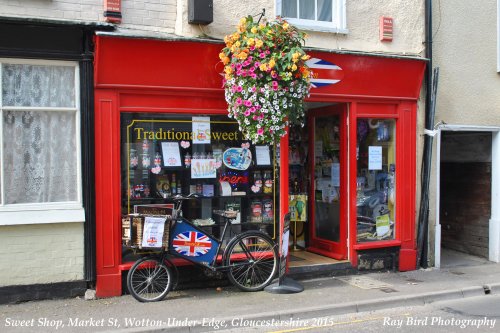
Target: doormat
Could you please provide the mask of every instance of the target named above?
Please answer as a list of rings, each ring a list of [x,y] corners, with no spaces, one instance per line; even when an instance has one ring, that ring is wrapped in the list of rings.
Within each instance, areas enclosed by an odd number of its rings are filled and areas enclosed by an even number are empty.
[[[289,260],[290,262],[297,261],[302,261],[306,259],[298,257],[291,255],[289,255]]]
[[[390,284],[373,279],[369,277],[363,276],[348,276],[346,277],[337,277],[337,279],[344,282],[356,287],[363,289],[372,289],[391,288],[392,286]]]

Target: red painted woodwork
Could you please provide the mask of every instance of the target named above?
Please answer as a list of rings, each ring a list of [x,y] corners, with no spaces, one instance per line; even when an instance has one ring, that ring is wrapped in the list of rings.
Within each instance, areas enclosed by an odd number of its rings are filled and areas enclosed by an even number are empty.
[[[167,112],[198,114],[225,114],[227,109],[222,88],[222,67],[217,56],[223,46],[220,42],[138,39],[112,36],[96,36],[95,71],[95,143],[96,245],[97,295],[101,297],[121,295],[121,272],[128,267],[121,262],[120,197],[121,193],[120,176],[120,112]],[[415,231],[416,151],[416,104],[424,74],[425,62],[420,60],[353,54],[346,54],[312,51],[309,55],[339,65],[345,73],[341,82],[329,86],[312,89],[309,101],[333,103],[347,103],[348,133],[346,140],[350,154],[343,157],[350,166],[342,168],[347,174],[341,176],[349,180],[344,197],[348,199],[345,211],[355,212],[356,148],[356,118],[361,116],[395,118],[397,123],[397,212],[399,227],[396,232],[396,240],[401,243],[400,270],[415,269]],[[281,141],[280,222],[288,210],[288,142],[286,138]],[[355,216],[350,212],[348,226],[350,244],[345,244],[352,264],[357,265],[355,244],[356,236]],[[379,242],[375,247],[394,246],[392,242]]]
[[[347,109],[346,104],[332,106],[315,109],[308,112],[308,125],[309,147],[309,175],[310,179],[314,179],[315,159],[311,156],[314,152],[315,125],[316,117],[332,116],[335,115],[339,117],[340,143],[340,154],[339,158],[340,168],[340,207],[339,218],[340,222],[339,235],[339,242],[323,239],[315,233],[316,228],[315,213],[315,182],[311,181],[309,192],[309,200],[308,204],[310,224],[309,225],[310,245],[307,250],[316,253],[339,260],[344,260],[347,256],[347,203],[348,201],[347,190]]]

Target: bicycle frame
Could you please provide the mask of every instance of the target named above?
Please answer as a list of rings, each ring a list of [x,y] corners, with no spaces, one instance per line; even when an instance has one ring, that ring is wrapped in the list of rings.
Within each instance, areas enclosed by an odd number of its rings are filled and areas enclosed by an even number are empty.
[[[172,217],[174,223],[171,224],[170,231],[170,238],[168,244],[168,249],[163,249],[163,257],[168,254],[184,259],[192,263],[209,269],[212,271],[218,271],[227,269],[233,267],[248,265],[248,263],[234,263],[228,266],[218,265],[217,261],[220,255],[222,255],[221,260],[224,260],[224,252],[221,251],[224,238],[231,224],[231,220],[227,217],[224,217],[225,223],[221,236],[219,238],[207,233],[187,219],[179,216],[182,208],[182,203],[183,199],[180,199],[173,212]],[[191,239],[195,244],[199,244],[195,240],[199,240],[207,245],[207,237],[210,243],[215,242],[216,244],[215,252],[213,252],[213,258],[208,261],[204,261],[196,260],[197,255],[185,255],[175,249],[175,244],[174,243],[179,235],[183,235],[179,238],[186,238],[185,233],[189,233]],[[254,259],[247,247],[243,244],[241,244],[244,253],[251,258]],[[238,239],[236,235],[230,239],[227,246]],[[182,224],[186,224],[188,226],[179,226]],[[200,233],[203,237],[198,237]],[[208,250],[204,255],[209,253]]]

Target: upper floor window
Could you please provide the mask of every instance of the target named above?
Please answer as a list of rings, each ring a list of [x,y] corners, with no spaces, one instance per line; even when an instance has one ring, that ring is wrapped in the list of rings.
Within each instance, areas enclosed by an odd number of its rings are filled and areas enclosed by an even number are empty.
[[[347,33],[346,22],[345,0],[277,0],[277,14],[284,18],[292,24],[300,28],[309,30],[328,31],[342,33]]]

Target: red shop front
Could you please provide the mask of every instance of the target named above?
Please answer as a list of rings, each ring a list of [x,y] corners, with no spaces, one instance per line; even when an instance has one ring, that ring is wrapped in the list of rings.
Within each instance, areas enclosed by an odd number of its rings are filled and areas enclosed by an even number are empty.
[[[310,97],[307,102],[307,127],[290,129],[290,135],[282,140],[279,150],[271,146],[255,146],[243,139],[237,125],[227,117],[218,59],[222,44],[207,41],[142,39],[103,34],[96,37],[95,76],[95,166],[97,295],[101,297],[121,295],[122,291],[122,273],[130,268],[133,257],[122,245],[122,215],[133,212],[137,207],[161,205],[173,194],[203,193],[202,201],[185,211],[186,216],[217,233],[218,229],[211,216],[212,209],[234,208],[240,212],[236,233],[252,228],[265,231],[274,239],[279,238],[279,222],[288,211],[290,197],[296,219],[304,221],[303,249],[307,252],[336,260],[348,260],[355,268],[366,253],[389,249],[396,255],[399,270],[413,270],[416,264],[415,219],[416,169],[416,125],[417,102],[426,63],[420,59],[311,51],[311,64],[316,75]],[[247,147],[256,158],[244,171],[219,166],[211,173],[204,169],[203,161],[216,160],[227,151]],[[257,205],[272,207],[268,215],[255,216],[252,210]],[[256,191],[255,182],[267,180],[272,188]],[[206,128],[207,122],[210,138],[195,135]]]

